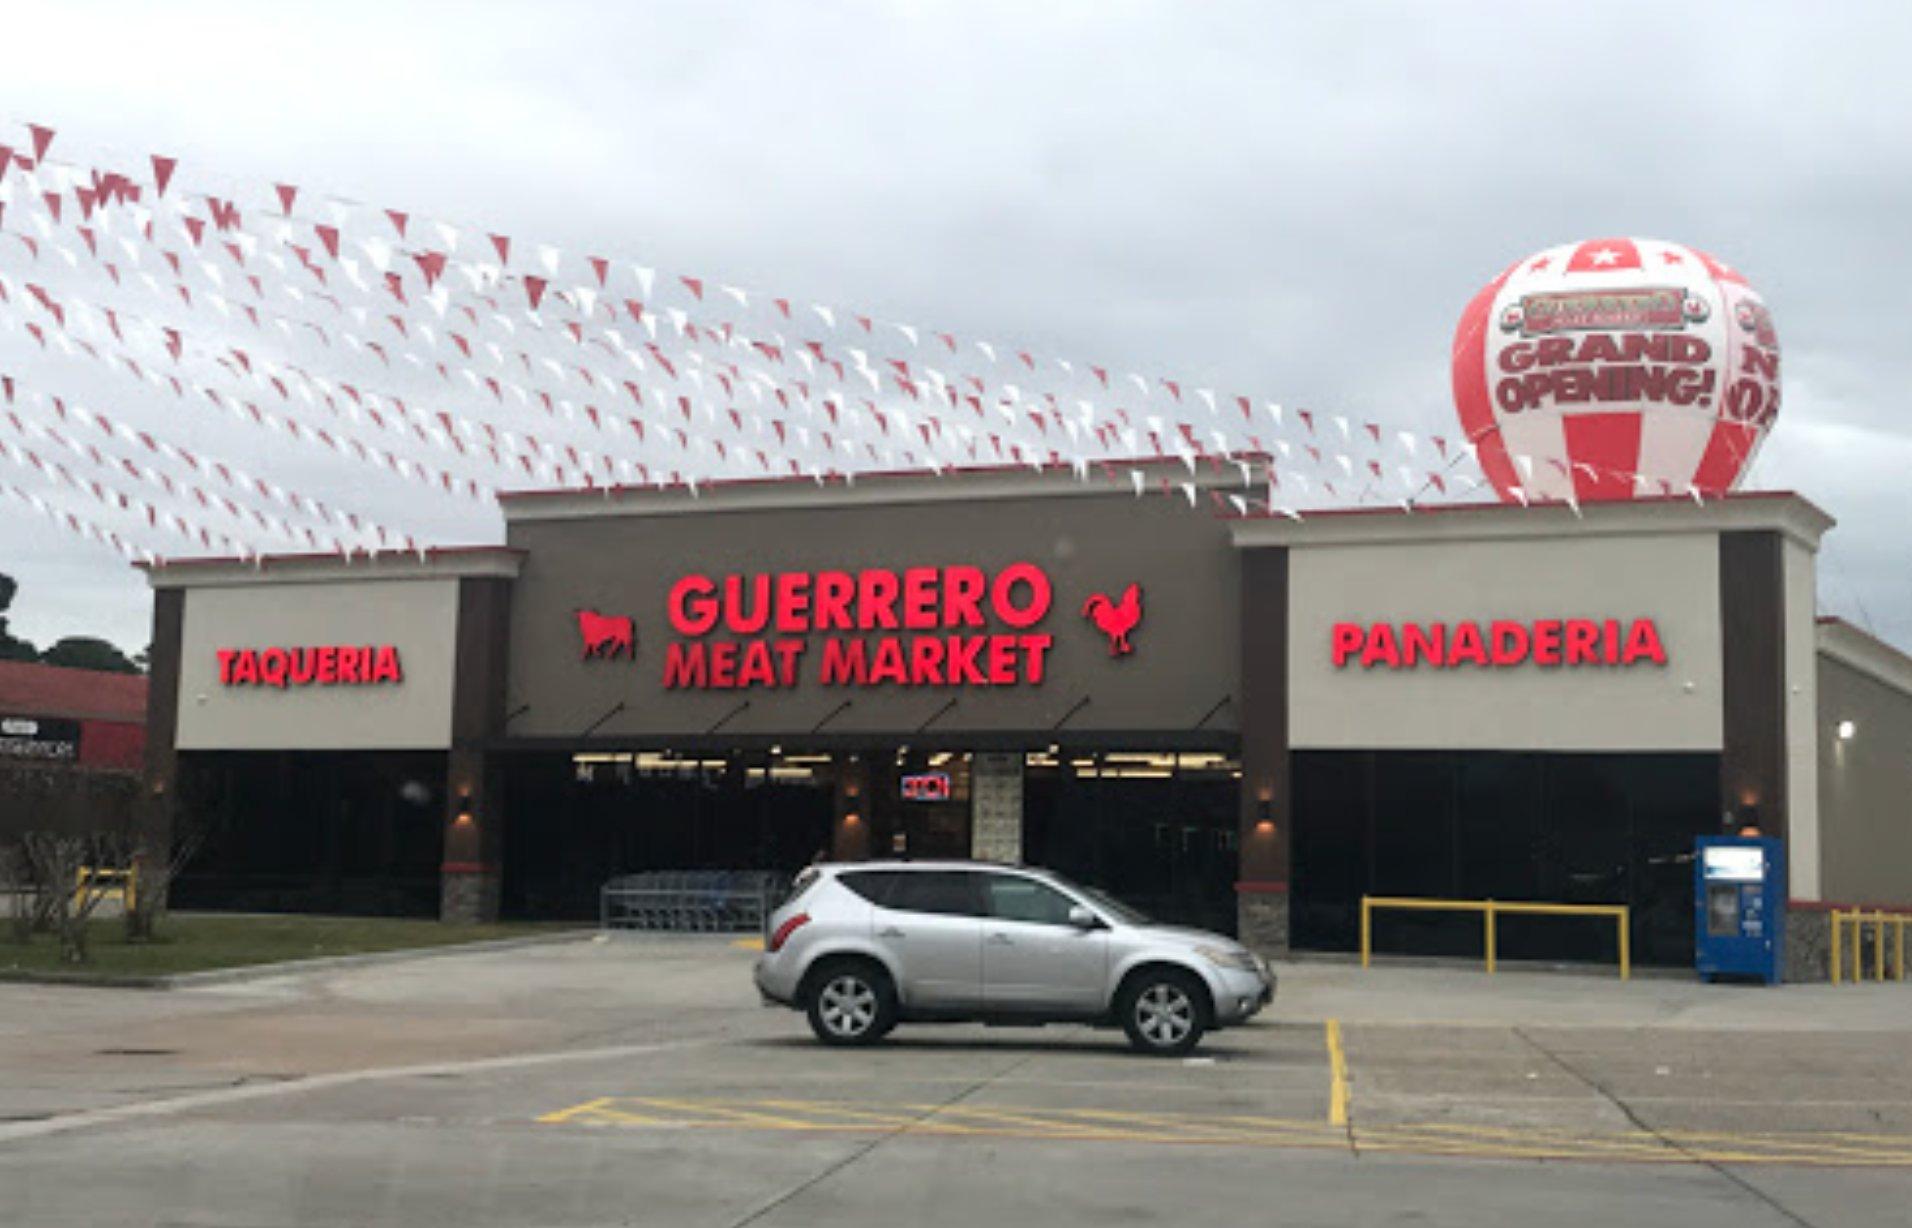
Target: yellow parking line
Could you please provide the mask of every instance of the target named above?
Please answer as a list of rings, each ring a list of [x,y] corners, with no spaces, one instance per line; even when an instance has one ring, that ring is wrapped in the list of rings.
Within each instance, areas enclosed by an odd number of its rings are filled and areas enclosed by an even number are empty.
[[[1339,1127],[1346,1127],[1348,1118],[1348,1090],[1346,1064],[1339,1019],[1329,1019],[1325,1025],[1326,1043],[1330,1060],[1331,1082],[1329,1125]]]
[[[1361,1127],[1325,1125],[1314,1120],[1108,1109],[993,1105],[855,1104],[834,1101],[706,1098],[604,1097],[538,1117],[540,1123],[863,1134],[888,1130],[923,1136],[1222,1146],[1336,1148],[1354,1145],[1379,1152],[1453,1157],[1663,1163],[1789,1164],[1819,1167],[1912,1167],[1912,1136],[1860,1135],[1848,1133],[1741,1135],[1697,1131],[1578,1133],[1556,1127],[1512,1127],[1452,1122],[1371,1123]]]
[[[793,1113],[826,1114],[847,1120],[841,1124],[864,1124],[878,1128],[892,1128],[906,1126],[917,1120],[918,1116],[860,1108],[833,1102],[771,1099],[758,1102],[767,1107]]]
[[[949,1106],[938,1111],[936,1117],[950,1116],[980,1121],[985,1128],[995,1128],[1006,1124],[1011,1127],[1022,1127],[1042,1135],[1052,1134],[1117,1139],[1133,1139],[1140,1128],[1133,1124],[1126,1126],[1099,1126],[1091,1124],[1078,1124],[1035,1113],[1026,1113],[991,1107]],[[939,1124],[933,1116],[927,1124]]]
[[[615,1097],[603,1097],[541,1116],[535,1120],[541,1124],[561,1124],[572,1120],[577,1117],[603,1110],[614,1102]]]

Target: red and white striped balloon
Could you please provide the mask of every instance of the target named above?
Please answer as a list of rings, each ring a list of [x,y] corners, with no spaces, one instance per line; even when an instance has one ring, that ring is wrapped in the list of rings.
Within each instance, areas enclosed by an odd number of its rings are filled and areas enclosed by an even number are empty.
[[[1740,273],[1698,249],[1654,240],[1617,238],[1560,245],[1518,261],[1476,295],[1464,312],[1453,343],[1452,376],[1457,413],[1488,477],[1504,500],[1615,500],[1662,495],[1719,494],[1739,484],[1780,408],[1779,349],[1770,313]]]

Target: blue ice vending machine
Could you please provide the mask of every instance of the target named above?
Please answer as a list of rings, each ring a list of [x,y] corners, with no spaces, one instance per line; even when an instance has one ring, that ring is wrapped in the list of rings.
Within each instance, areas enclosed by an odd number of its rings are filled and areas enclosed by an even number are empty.
[[[1695,862],[1695,926],[1696,970],[1709,982],[1723,975],[1757,977],[1772,985],[1780,982],[1785,943],[1784,932],[1787,884],[1783,843],[1771,837],[1723,836],[1698,838]]]

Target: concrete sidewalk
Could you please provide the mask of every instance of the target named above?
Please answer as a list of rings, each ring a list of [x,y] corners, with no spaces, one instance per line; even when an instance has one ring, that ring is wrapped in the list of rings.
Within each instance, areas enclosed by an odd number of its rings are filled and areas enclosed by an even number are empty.
[[[1363,970],[1356,962],[1304,960],[1276,964],[1280,985],[1272,1015],[1285,1022],[1320,1022],[1333,1018],[1345,1023],[1562,1027],[1593,1027],[1787,1031],[1912,1031],[1912,981],[1833,986],[1827,983],[1772,986],[1704,983],[1695,978],[1656,973],[1622,982],[1615,971],[1500,971],[1490,976],[1480,968],[1389,962]]]

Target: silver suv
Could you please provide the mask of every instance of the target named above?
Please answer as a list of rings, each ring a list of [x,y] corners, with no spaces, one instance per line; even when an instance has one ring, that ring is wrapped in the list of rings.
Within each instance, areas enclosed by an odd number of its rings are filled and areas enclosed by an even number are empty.
[[[1043,870],[972,862],[864,862],[813,866],[799,875],[790,898],[766,920],[765,952],[756,964],[755,982],[765,1001],[804,1010],[818,1039],[830,1045],[858,1045],[877,1041],[901,1021],[1063,1022],[1120,1023],[1136,1049],[1167,1056],[1191,1051],[1206,1030],[1244,1022],[1272,1000],[1276,978],[1265,962],[1231,939],[1202,931],[1158,925],[1107,895]]]

